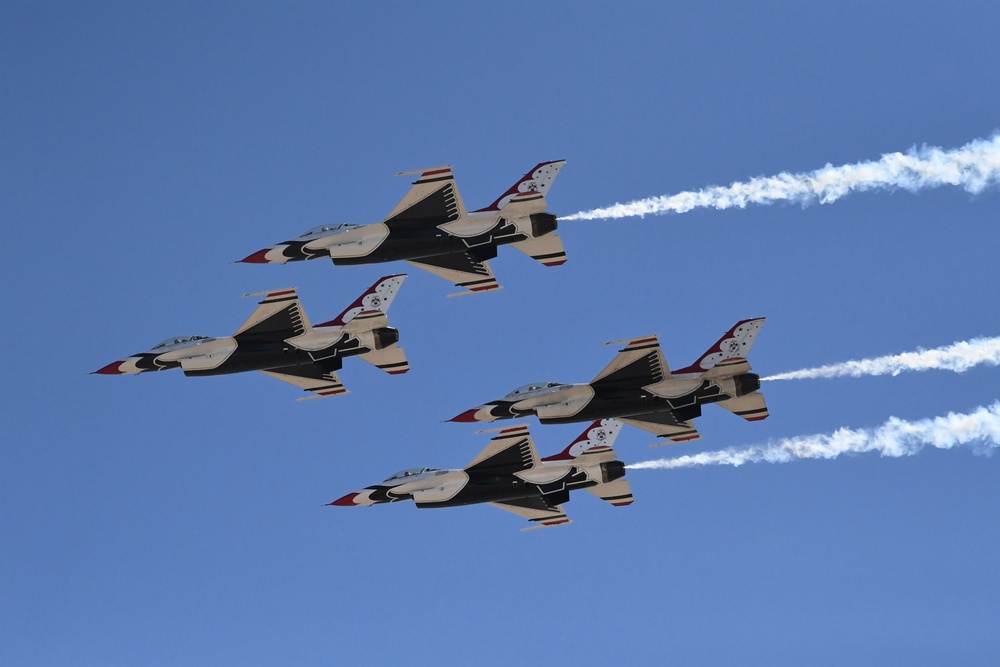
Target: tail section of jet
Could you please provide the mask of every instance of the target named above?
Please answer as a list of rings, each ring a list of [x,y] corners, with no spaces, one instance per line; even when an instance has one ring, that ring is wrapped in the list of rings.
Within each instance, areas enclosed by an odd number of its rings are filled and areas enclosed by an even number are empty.
[[[567,160],[555,160],[540,163],[531,169],[491,204],[485,208],[479,209],[475,212],[499,211],[512,201],[515,197],[529,193],[537,193],[544,197]]]
[[[701,374],[710,372],[717,366],[724,368],[728,367],[733,373],[742,372],[736,369],[737,365],[746,361],[747,356],[766,318],[756,318],[739,321],[692,364],[687,367],[672,371],[672,375]]]
[[[384,319],[401,285],[407,276],[403,273],[384,277],[379,279],[335,318],[317,325],[317,327],[332,327],[336,326],[349,328],[352,323],[360,328],[368,328],[380,325],[375,322],[380,318]]]
[[[601,419],[593,422],[574,440],[562,451],[557,454],[541,459],[546,463],[562,463],[571,462],[579,459],[582,464],[586,465],[614,459],[613,445],[622,428],[622,423],[615,419]]]

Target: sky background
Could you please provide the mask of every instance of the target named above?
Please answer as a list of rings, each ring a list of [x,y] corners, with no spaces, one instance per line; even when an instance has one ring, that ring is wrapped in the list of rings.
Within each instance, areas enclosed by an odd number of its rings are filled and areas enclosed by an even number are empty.
[[[871,455],[834,460],[628,473],[637,502],[617,509],[581,492],[566,506],[572,526],[521,533],[522,519],[484,505],[429,512],[408,504],[349,510],[322,505],[410,466],[463,467],[489,441],[471,425],[440,422],[532,380],[587,381],[615,355],[604,341],[659,333],[670,366],[687,366],[739,318],[767,316],[750,361],[761,375],[1000,334],[997,266],[999,193],[972,196],[958,189],[854,194],[830,205],[762,207],[614,221],[574,221],[561,225],[569,263],[549,269],[506,247],[492,264],[503,291],[458,299],[440,278],[412,269],[390,312],[413,370],[396,378],[351,359],[340,374],[349,396],[299,403],[297,389],[258,374],[188,379],[178,372],[107,378],[87,373],[174,335],[230,335],[255,307],[243,293],[297,286],[311,321],[330,319],[380,276],[407,270],[406,264],[334,267],[324,260],[273,267],[230,262],[322,223],[381,221],[409,187],[395,172],[452,163],[467,208],[484,207],[540,160],[568,159],[547,200],[557,214],[771,174],[864,160],[925,143],[952,149],[1000,129],[1000,6],[992,2],[695,3],[504,3],[492,9],[469,3],[71,3],[14,1],[0,4],[0,213],[5,234],[0,467],[0,665],[512,664],[936,664],[995,665],[1000,657],[1000,457],[975,456],[966,447],[894,460]],[[809,434],[968,411],[998,399],[997,368],[886,377],[767,383],[770,419],[750,424],[711,407],[697,423],[704,440],[649,451],[653,436],[627,427],[615,447],[625,462]],[[584,427],[530,424],[542,456],[562,450]]]

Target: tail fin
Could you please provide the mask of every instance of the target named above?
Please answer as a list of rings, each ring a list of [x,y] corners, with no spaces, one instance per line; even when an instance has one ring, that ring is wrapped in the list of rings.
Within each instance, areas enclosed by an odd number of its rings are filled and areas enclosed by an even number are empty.
[[[345,327],[356,319],[355,328],[369,329],[387,325],[388,321],[385,316],[395,297],[403,281],[408,275],[398,274],[380,278],[339,315],[332,320],[316,325],[318,327],[340,326]]]
[[[498,434],[491,441],[489,445],[466,466],[465,471],[471,473],[504,475],[523,471],[539,465],[539,458],[528,430],[527,426],[520,425],[512,427],[500,429]]]
[[[259,339],[269,340],[290,338],[307,332],[310,328],[309,322],[302,308],[295,288],[285,289],[244,295],[244,297],[266,295],[252,314],[239,328],[233,336],[236,340]]]
[[[543,462],[562,462],[582,457],[587,463],[596,463],[615,458],[612,448],[623,424],[616,419],[602,419],[592,423],[568,446],[560,453],[542,459]],[[610,458],[606,457],[610,452]]]
[[[736,372],[735,366],[745,360],[766,318],[756,318],[739,321],[728,331],[693,364],[684,368],[672,371],[672,375],[689,374],[700,374],[709,371],[718,364],[725,362],[732,363]]]
[[[521,193],[536,192],[544,196],[566,161],[562,160],[541,162],[534,167],[490,205],[475,212],[492,211],[498,211],[506,205],[513,198]]]
[[[591,384],[624,385],[630,387],[642,387],[661,382],[664,376],[669,370],[663,357],[657,335],[617,342],[627,342],[626,347],[620,351],[613,361],[609,364],[592,380]]]

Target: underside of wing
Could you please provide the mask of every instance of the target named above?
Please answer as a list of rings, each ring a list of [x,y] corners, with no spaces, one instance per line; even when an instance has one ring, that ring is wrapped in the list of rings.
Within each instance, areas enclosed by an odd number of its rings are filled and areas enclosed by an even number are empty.
[[[501,289],[486,261],[478,262],[474,260],[466,253],[453,254],[422,258],[418,261],[408,261],[414,266],[434,274],[468,291],[451,296],[470,294]]]
[[[265,297],[251,315],[240,327],[234,335],[238,341],[267,340],[281,340],[300,335],[309,329],[309,323],[303,310],[295,289],[290,288],[266,293]]]
[[[670,372],[662,353],[657,336],[629,339],[626,346],[618,354],[592,381],[592,385],[639,387],[651,385],[662,381],[665,375]]]
[[[528,498],[499,502],[491,502],[490,505],[518,515],[525,518],[534,525],[528,527],[521,530],[529,530],[539,528],[550,527],[572,523],[567,517],[561,505],[549,506],[539,497],[537,498]]]
[[[271,377],[294,385],[314,394],[313,396],[303,397],[296,400],[306,400],[331,396],[336,396],[349,393],[343,386],[335,372],[328,372],[316,365],[301,365],[270,370],[261,372]]]
[[[396,226],[421,227],[434,227],[467,217],[465,208],[457,189],[450,166],[424,171],[399,203],[387,217],[385,223],[390,229]]]
[[[670,411],[659,412],[633,416],[628,418],[618,418],[623,422],[669,440],[675,443],[684,442],[700,439],[701,437],[691,421],[678,421]]]

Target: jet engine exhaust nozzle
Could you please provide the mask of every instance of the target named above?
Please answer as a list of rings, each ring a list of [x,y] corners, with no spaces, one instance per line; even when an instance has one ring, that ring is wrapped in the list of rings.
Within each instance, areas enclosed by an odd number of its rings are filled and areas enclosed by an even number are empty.
[[[602,481],[604,484],[621,478],[625,476],[625,466],[623,462],[614,459],[613,461],[601,463]]]
[[[558,226],[557,218],[554,214],[548,213],[535,213],[530,215],[533,237],[537,238],[555,231]]]
[[[737,397],[745,396],[759,389],[760,389],[760,376],[753,373],[744,373],[733,377]]]
[[[398,330],[392,327],[383,327],[378,329],[374,330],[374,341],[376,350],[382,350],[398,342],[400,337]]]

